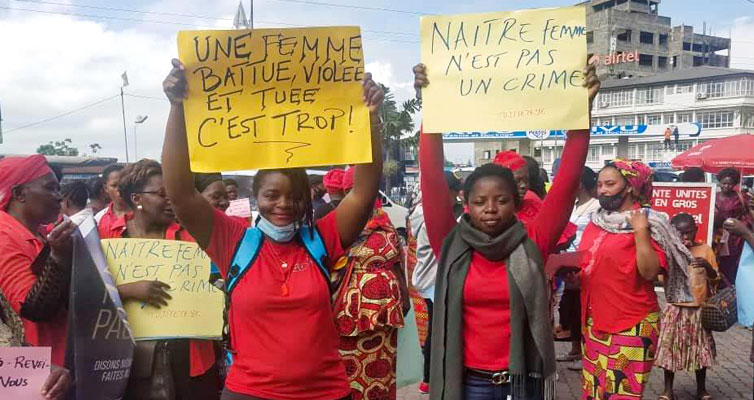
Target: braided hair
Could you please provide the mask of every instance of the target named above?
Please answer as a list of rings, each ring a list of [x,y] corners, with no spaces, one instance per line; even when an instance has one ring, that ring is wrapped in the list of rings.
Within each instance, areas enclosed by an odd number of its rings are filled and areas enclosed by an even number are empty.
[[[291,195],[294,200],[294,207],[296,216],[303,216],[303,221],[304,225],[313,226],[313,208],[311,196],[310,181],[305,169],[297,168],[279,169],[262,170],[258,171],[254,178],[252,185],[252,191],[255,198],[259,195],[259,192],[266,177],[275,173],[281,174],[285,176],[290,180],[292,191]],[[301,224],[300,220],[295,223]]]
[[[85,208],[89,197],[89,191],[85,182],[77,180],[69,183],[63,184],[60,192],[62,197],[76,207],[80,209]]]
[[[137,193],[143,190],[152,176],[162,175],[162,170],[160,165],[157,161],[148,159],[142,159],[135,163],[127,165],[123,170],[119,182],[119,190],[123,199],[129,208],[133,209],[134,205],[131,198],[133,194]]]

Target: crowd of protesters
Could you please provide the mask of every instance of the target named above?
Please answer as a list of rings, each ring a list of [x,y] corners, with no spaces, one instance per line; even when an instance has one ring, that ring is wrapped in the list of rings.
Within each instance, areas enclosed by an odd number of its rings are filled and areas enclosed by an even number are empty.
[[[718,288],[735,282],[741,266],[742,251],[753,244],[754,201],[740,186],[741,175],[736,169],[721,170],[714,219],[715,239],[711,246],[696,241],[697,223],[688,213],[669,217],[651,208],[653,171],[640,161],[616,159],[597,172],[585,167],[590,137],[588,130],[569,132],[553,184],[535,161],[508,150],[497,155],[493,163],[480,166],[463,181],[445,170],[442,135],[423,132],[419,140],[420,178],[409,218],[407,246],[377,199],[382,173],[381,123],[378,111],[385,94],[367,73],[362,83],[364,102],[371,114],[372,163],[331,170],[323,177],[309,177],[303,169],[260,170],[250,188],[259,215],[253,220],[225,215],[244,187],[218,174],[194,174],[190,168],[183,102],[187,92],[184,67],[176,59],[163,87],[171,104],[161,161],[141,160],[132,164],[107,166],[100,177],[63,184],[43,156],[0,158],[0,346],[51,346],[53,369],[41,392],[46,399],[63,399],[74,384],[64,357],[73,256],[72,236],[83,221],[96,220],[99,237],[196,241],[213,261],[214,275],[227,294],[228,339],[223,348],[219,341],[176,339],[138,341],[134,358],[166,359],[172,371],[169,383],[173,399],[396,399],[398,339],[413,298],[427,310],[423,379],[418,389],[432,400],[555,399],[558,360],[581,373],[584,400],[641,399],[653,366],[664,370],[665,388],[659,399],[672,400],[675,373],[695,372],[699,399],[711,399],[705,385],[707,368],[714,368],[716,353],[714,336],[701,322],[701,307]],[[144,280],[118,286],[120,298],[159,308],[171,302],[167,283]],[[163,376],[134,360],[124,399],[146,399]],[[566,273],[548,276],[544,268],[549,257],[558,253],[582,254]],[[592,66],[584,71],[590,106],[601,85]],[[418,98],[429,83],[422,64],[413,69]],[[689,168],[681,176],[683,182],[704,181],[704,171]],[[662,279],[667,306],[662,310],[655,289],[657,280]],[[556,355],[555,339],[571,342],[568,353]],[[232,355],[232,364],[223,380],[225,354]]]

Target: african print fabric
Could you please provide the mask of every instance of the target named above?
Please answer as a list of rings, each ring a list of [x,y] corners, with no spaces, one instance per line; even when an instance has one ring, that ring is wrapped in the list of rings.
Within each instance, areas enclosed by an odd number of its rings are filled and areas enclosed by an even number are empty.
[[[711,332],[704,329],[701,320],[701,307],[682,307],[668,304],[664,311],[661,326],[657,356],[655,366],[674,372],[684,371],[693,372],[702,368],[712,367],[716,356],[715,343]]]
[[[582,357],[583,361],[582,380],[582,400],[622,400],[641,399],[644,388],[649,379],[653,364],[659,333],[659,326],[660,313],[655,312],[650,314],[635,326],[618,334],[614,334],[593,330],[593,321],[590,316],[587,320],[587,325],[583,328]]]

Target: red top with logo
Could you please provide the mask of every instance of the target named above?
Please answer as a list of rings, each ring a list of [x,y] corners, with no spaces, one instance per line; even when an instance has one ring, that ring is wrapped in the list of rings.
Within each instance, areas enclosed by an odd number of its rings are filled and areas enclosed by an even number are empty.
[[[582,261],[581,290],[582,324],[586,323],[587,317],[592,316],[594,330],[610,333],[619,333],[636,325],[650,313],[660,311],[653,283],[643,278],[639,273],[637,265],[635,237],[634,233],[610,233],[589,222],[583,233],[579,249],[586,251]],[[667,263],[664,251],[652,240],[652,245],[663,269],[667,269]]]
[[[344,364],[338,352],[339,338],[335,328],[333,313],[331,309],[329,284],[302,244],[295,240],[288,243],[277,243],[265,238],[256,258],[240,279],[231,296],[231,304],[228,314],[232,345],[236,352],[233,365],[226,380],[226,388],[233,392],[263,398],[284,400],[293,399],[330,400],[342,398],[351,393]],[[237,220],[215,209],[210,244],[206,251],[225,278],[236,249],[243,236],[246,227]],[[314,223],[323,240],[330,260],[338,260],[344,253],[336,223],[336,213],[333,212]]]
[[[20,314],[21,305],[37,279],[31,269],[31,265],[45,245],[41,238],[31,232],[15,218],[4,211],[0,211],[0,289],[15,312]],[[44,322],[34,322],[23,318],[25,341],[34,346],[48,346],[52,348],[52,363],[60,366],[64,365],[66,345],[67,319],[67,307],[61,306],[59,311],[53,318]]]
[[[131,213],[118,217],[111,202],[102,217],[97,223],[98,231],[101,238],[119,238],[122,233],[126,228],[126,217]]]
[[[209,340],[197,340],[189,341],[190,357],[190,377],[200,376],[207,372],[215,363],[215,354],[213,341]],[[130,213],[121,218],[122,224],[119,220],[117,224],[110,225],[109,229],[100,230],[100,235],[101,239],[119,238],[128,237],[126,233],[126,222],[133,218],[133,214]],[[166,240],[178,240],[190,242],[195,242],[195,239],[190,235],[177,223],[173,223],[166,228],[165,237]]]
[[[477,252],[473,252],[470,268],[464,283],[463,304],[464,367],[493,371],[508,369],[510,347],[510,302],[506,263],[488,261]],[[544,260],[552,253],[568,223],[579,184],[579,177],[586,157],[589,140],[589,131],[569,132],[564,149],[561,169],[539,211],[524,225],[529,237],[538,248]],[[429,193],[428,187],[434,195],[423,197],[423,206],[429,239],[434,252],[439,257],[444,239],[456,224],[448,199],[449,190],[444,180],[443,169],[444,156],[441,135],[421,134],[420,139],[421,179],[422,191]]]

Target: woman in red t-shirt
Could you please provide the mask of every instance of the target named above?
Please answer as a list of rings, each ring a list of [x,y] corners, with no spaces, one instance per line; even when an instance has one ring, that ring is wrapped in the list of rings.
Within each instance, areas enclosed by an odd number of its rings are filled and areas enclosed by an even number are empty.
[[[652,368],[659,334],[658,327],[660,312],[653,282],[660,272],[668,269],[685,271],[692,257],[669,224],[667,217],[648,208],[652,192],[652,170],[641,162],[616,159],[599,172],[597,186],[598,198],[601,208],[593,214],[591,221],[584,231],[579,248],[583,252],[581,280],[582,287],[583,373],[582,385],[585,398],[599,400],[614,397],[629,399],[640,399]],[[666,286],[666,295],[669,302],[684,301],[689,295],[685,281],[676,281],[675,277],[685,277],[685,272],[671,273]]]
[[[449,190],[444,178],[442,135],[423,133],[420,137],[420,164],[425,222],[431,247],[439,258],[432,323],[430,400],[462,400],[547,399],[555,398],[555,357],[544,261],[553,250],[568,221],[574,203],[589,142],[589,130],[569,132],[563,154],[563,166],[539,214],[525,226],[515,216],[522,200],[512,171],[497,164],[486,164],[476,169],[464,182],[464,196],[468,211],[457,224],[448,199]],[[600,86],[593,66],[586,69],[584,85],[588,87],[590,105]],[[422,64],[414,68],[417,91],[428,84]]]
[[[351,397],[343,361],[338,352],[338,338],[331,309],[329,284],[301,241],[299,232],[304,224],[316,228],[327,251],[329,268],[359,236],[372,211],[382,171],[381,132],[378,110],[385,95],[367,73],[362,84],[365,105],[370,109],[372,141],[372,163],[357,165],[355,186],[334,211],[316,222],[312,221],[311,194],[308,177],[303,169],[262,170],[255,175],[252,191],[258,203],[260,218],[257,227],[264,234],[259,251],[238,282],[230,296],[228,316],[233,363],[227,378],[223,399],[287,399],[332,400]],[[237,248],[247,227],[214,208],[195,190],[189,160],[183,101],[187,91],[184,67],[178,60],[173,60],[173,69],[164,82],[164,88],[171,105],[162,155],[164,164],[166,189],[180,220],[210,256],[226,280]]]
[[[126,221],[122,229],[105,232],[101,239],[116,238],[137,238],[194,241],[175,221],[175,215],[165,193],[160,164],[153,160],[142,159],[136,163],[129,165],[122,171],[119,182],[119,191],[128,208],[134,212],[126,214]],[[209,340],[170,339],[157,341],[141,341],[136,343],[146,351],[137,351],[135,356],[146,354],[154,359],[156,350],[163,346],[169,351],[171,370],[176,399],[183,400],[198,398],[205,399],[218,399],[219,385],[213,342]],[[117,286],[122,300],[140,301],[147,305],[159,308],[169,302],[171,298],[167,291],[170,287],[165,282],[145,280]],[[133,364],[126,393],[125,399],[139,399],[146,398],[154,382],[153,370],[144,371],[137,369],[143,363],[136,359]]]

